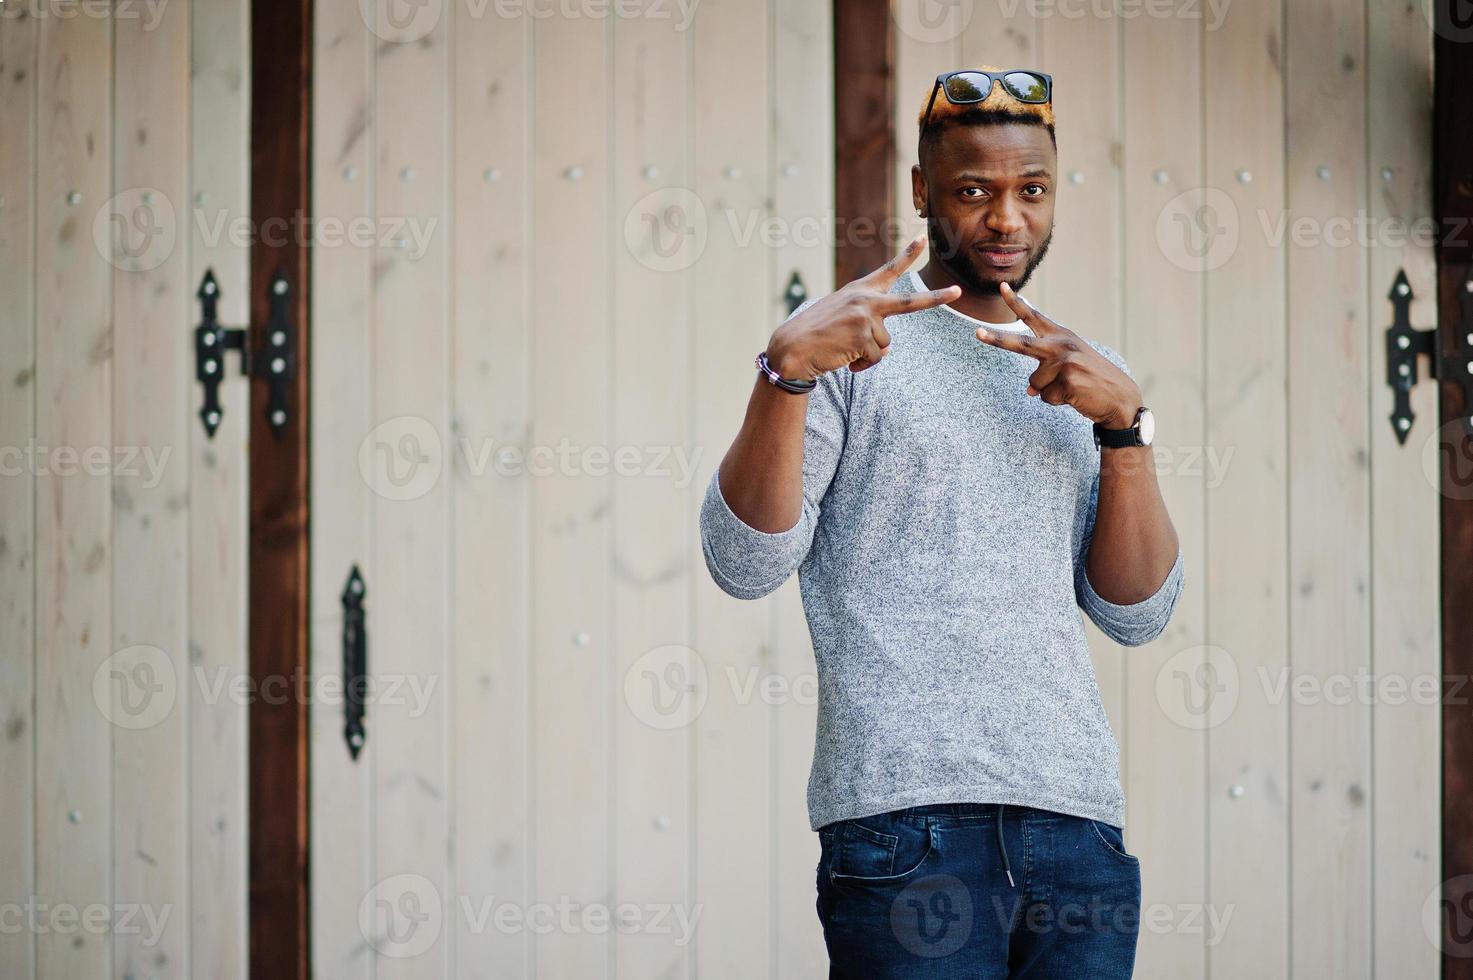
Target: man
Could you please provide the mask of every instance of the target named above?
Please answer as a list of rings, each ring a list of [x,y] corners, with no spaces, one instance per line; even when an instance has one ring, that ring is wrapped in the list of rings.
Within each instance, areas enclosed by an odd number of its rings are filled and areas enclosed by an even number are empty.
[[[1151,455],[1152,418],[1122,357],[1043,316],[1017,293],[1048,250],[1058,172],[1049,76],[1035,71],[985,68],[939,75],[922,108],[912,198],[928,229],[887,265],[796,311],[776,330],[761,357],[744,424],[707,490],[700,517],[708,570],[725,592],[746,599],[766,595],[797,570],[820,679],[818,727],[808,793],[809,818],[821,841],[817,902],[834,977],[1129,977],[1134,963],[1140,900],[1140,863],[1125,850],[1117,746],[1101,702],[1079,609],[1119,644],[1140,645],[1161,634],[1182,592],[1182,553],[1159,491]],[[930,261],[911,270],[926,238]]]

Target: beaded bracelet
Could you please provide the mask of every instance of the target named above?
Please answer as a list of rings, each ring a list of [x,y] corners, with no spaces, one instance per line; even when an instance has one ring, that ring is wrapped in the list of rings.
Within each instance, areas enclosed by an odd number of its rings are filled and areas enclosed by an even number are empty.
[[[770,365],[765,351],[758,354],[756,360],[756,366],[769,382],[788,392],[799,394],[811,392],[817,385],[816,379],[801,381],[782,378]]]

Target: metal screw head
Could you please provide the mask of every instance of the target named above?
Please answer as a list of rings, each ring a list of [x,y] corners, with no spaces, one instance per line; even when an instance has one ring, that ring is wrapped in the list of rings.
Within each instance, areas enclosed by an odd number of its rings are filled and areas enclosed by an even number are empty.
[[[1240,184],[1249,184],[1252,180],[1252,173],[1246,169],[1239,169],[1236,173],[1236,178]]]
[[[213,281],[205,283],[204,290],[207,295],[214,295],[217,291],[217,286]]]
[[[204,191],[197,191],[193,198],[195,205],[203,205],[208,197]]]
[[[344,179],[350,182],[355,180],[358,174],[358,169],[354,166],[346,166],[342,173]]]
[[[1397,337],[1397,346],[1401,349],[1405,349],[1409,347],[1409,339],[1404,335]]]
[[[1383,167],[1379,173],[1384,182],[1390,182],[1394,176],[1392,168],[1388,167]]]
[[[1245,794],[1245,788],[1240,784],[1234,784],[1228,788],[1228,796],[1235,799],[1240,798]]]
[[[278,357],[271,360],[271,371],[275,374],[280,374],[284,372],[284,359]]]
[[[1068,178],[1069,182],[1074,185],[1081,185],[1084,181],[1084,174],[1078,170],[1074,170],[1069,173]]]
[[[72,809],[68,811],[67,817],[70,823],[75,824],[80,824],[82,817],[81,811],[77,809]]]
[[[271,418],[273,423],[278,426],[284,424],[286,419],[285,412],[280,409],[273,411]]]
[[[580,631],[573,636],[572,640],[576,646],[585,647],[589,645],[590,641],[589,633]]]
[[[284,344],[285,340],[285,335],[283,331],[274,331],[271,335],[271,343],[275,346],[280,346]]]
[[[207,417],[211,425],[216,425],[220,420],[220,412],[212,411],[208,413]]]
[[[1316,174],[1319,179],[1325,181],[1329,180],[1331,176],[1331,169],[1325,165],[1319,165],[1316,170]]]
[[[82,198],[81,193],[74,191],[72,191],[67,194],[66,201],[69,205],[75,206],[81,202]]]
[[[584,173],[583,168],[579,166],[569,166],[564,172],[564,176],[570,180],[580,180]]]
[[[784,163],[781,168],[781,172],[782,176],[789,177],[796,176],[800,170],[795,164],[789,163]]]
[[[400,176],[402,181],[408,182],[414,179],[415,175],[415,170],[411,167],[406,166],[401,171]]]
[[[735,179],[741,176],[741,172],[740,168],[733,165],[728,165],[723,168],[723,176],[727,179]]]
[[[205,345],[212,345],[215,341],[215,335],[213,331],[206,331],[202,336],[202,340]]]
[[[494,167],[488,167],[483,172],[483,181],[487,183],[492,183],[497,181],[501,178],[501,173],[499,169]]]
[[[1398,372],[1401,376],[1405,377],[1410,375],[1410,366],[1404,363],[1398,366]]]
[[[1398,295],[1407,295],[1410,291],[1410,286],[1406,283],[1398,283],[1396,288]]]
[[[642,169],[641,174],[646,179],[654,179],[658,177],[660,173],[658,166],[651,164],[647,164]]]
[[[1473,346],[1473,333],[1469,333],[1466,337],[1466,342],[1469,346]]]
[[[1399,418],[1396,422],[1397,428],[1402,431],[1407,431],[1410,427],[1410,421],[1405,418]]]
[[[215,374],[217,369],[217,363],[213,358],[205,361],[204,368],[206,374],[211,375]]]
[[[155,199],[154,193],[150,191],[145,191],[140,198],[145,205],[151,205]]]
[[[287,284],[284,280],[277,280],[273,285],[273,292],[277,295],[286,295],[288,287]]]
[[[1168,182],[1169,176],[1164,169],[1158,169],[1154,171],[1152,176],[1154,181],[1159,184],[1164,184]]]
[[[653,822],[655,829],[662,831],[667,830],[670,826],[670,820],[667,816],[661,815],[655,818]]]

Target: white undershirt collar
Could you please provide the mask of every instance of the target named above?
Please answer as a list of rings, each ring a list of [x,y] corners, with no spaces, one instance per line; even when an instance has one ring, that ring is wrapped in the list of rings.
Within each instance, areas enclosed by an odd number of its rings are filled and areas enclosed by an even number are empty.
[[[995,323],[978,319],[965,314],[955,309],[947,303],[935,308],[974,326],[984,326],[990,329],[1015,332],[1027,332],[1031,333],[1031,329],[1020,319],[1005,323]],[[916,270],[912,269],[906,272],[909,277],[915,291],[919,292],[931,290],[921,278]]]

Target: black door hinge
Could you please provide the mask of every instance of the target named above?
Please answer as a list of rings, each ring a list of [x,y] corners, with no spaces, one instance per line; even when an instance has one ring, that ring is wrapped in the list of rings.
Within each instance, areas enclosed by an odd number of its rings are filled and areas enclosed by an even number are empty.
[[[344,734],[351,757],[356,760],[366,740],[365,718],[366,712],[367,656],[366,623],[364,608],[366,586],[356,562],[352,567],[341,597],[343,616],[342,652],[345,716]]]
[[[242,375],[267,379],[269,386],[266,419],[275,435],[280,436],[289,420],[290,387],[296,373],[296,331],[289,318],[291,288],[283,270],[277,270],[268,287],[270,312],[261,348],[253,354],[249,346],[249,328],[221,326],[218,319],[218,305],[221,292],[212,270],[207,269],[197,293],[201,306],[201,320],[195,330],[196,378],[204,387],[203,404],[198,414],[211,440],[224,417],[219,397],[219,386],[224,377],[227,351],[238,351]]]
[[[799,273],[795,270],[792,274],[784,294],[784,298],[787,305],[788,317],[792,315],[807,298],[807,291]]]
[[[1460,322],[1453,330],[1453,354],[1439,355],[1436,328],[1416,329],[1410,325],[1409,308],[1414,296],[1404,270],[1399,270],[1388,295],[1393,307],[1393,323],[1386,331],[1386,381],[1394,393],[1393,410],[1389,418],[1399,443],[1404,444],[1415,420],[1410,401],[1410,394],[1418,380],[1418,355],[1428,356],[1428,377],[1461,385],[1465,394],[1464,404],[1473,404],[1468,399],[1473,396],[1473,276],[1468,278],[1461,293]],[[1473,437],[1473,418],[1465,416],[1462,421],[1464,433]]]

